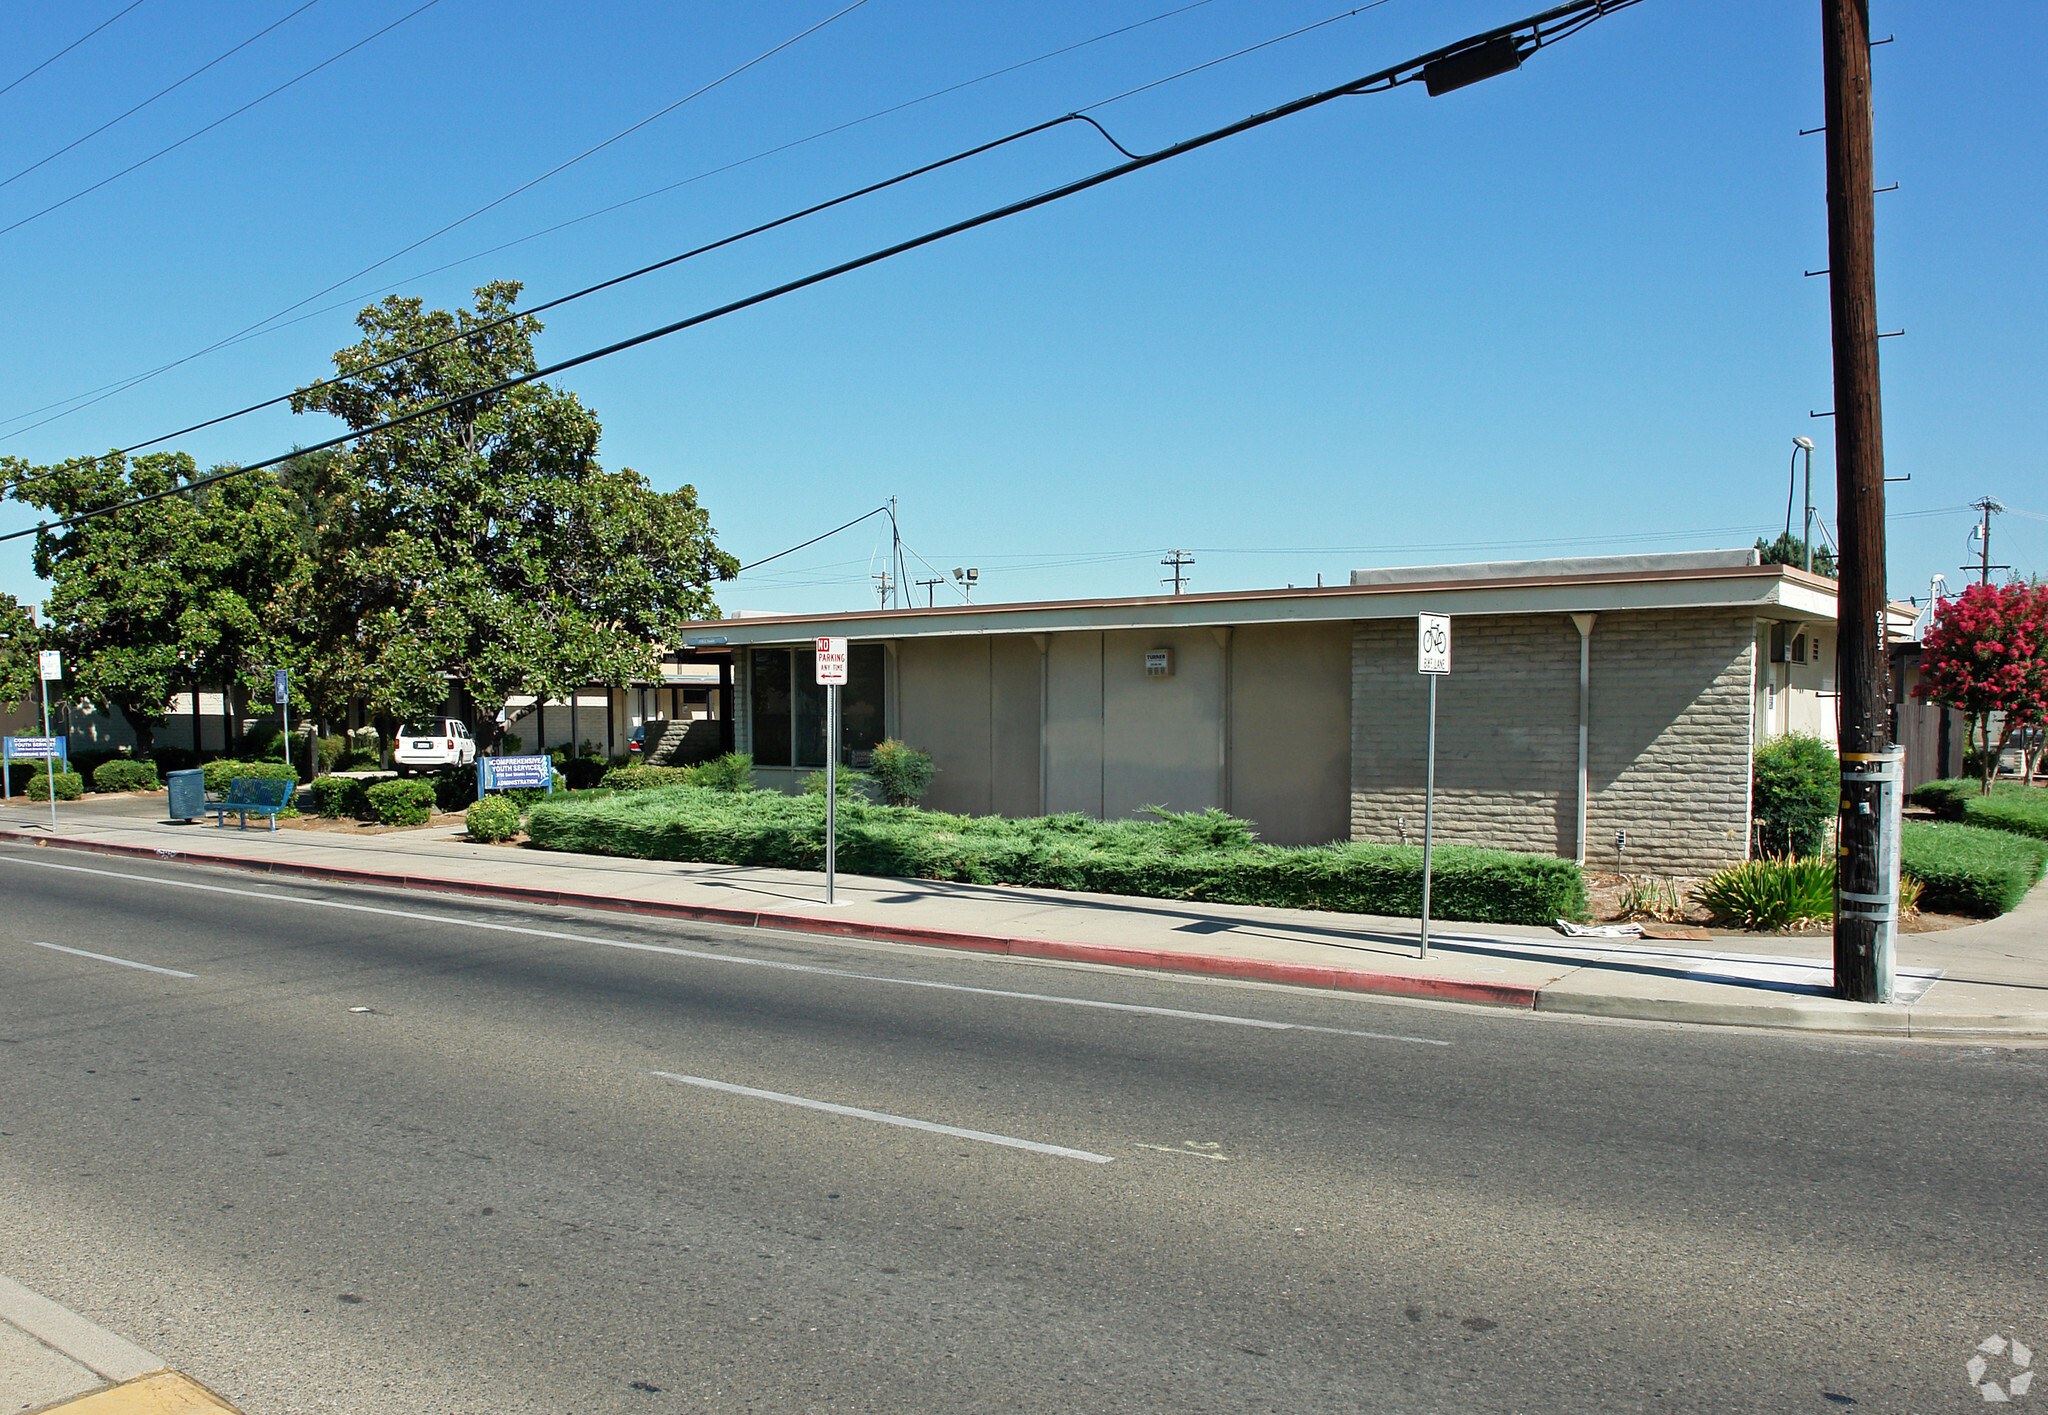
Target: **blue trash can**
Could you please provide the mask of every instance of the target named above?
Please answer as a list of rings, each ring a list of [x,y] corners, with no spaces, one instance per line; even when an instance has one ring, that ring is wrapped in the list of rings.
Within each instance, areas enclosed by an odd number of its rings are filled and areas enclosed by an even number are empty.
[[[172,771],[166,775],[169,803],[168,815],[173,819],[198,819],[203,815],[206,797],[204,771],[200,769]]]

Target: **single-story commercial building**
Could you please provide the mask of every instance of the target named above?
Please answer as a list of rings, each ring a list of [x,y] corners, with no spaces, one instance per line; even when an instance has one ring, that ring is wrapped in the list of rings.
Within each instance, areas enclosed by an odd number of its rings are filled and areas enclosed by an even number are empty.
[[[1427,687],[1415,662],[1418,613],[1452,616],[1452,674],[1440,682],[1436,779],[1439,840],[1572,856],[1602,867],[1699,874],[1749,853],[1751,750],[1760,739],[1798,729],[1833,737],[1835,583],[1742,550],[1357,570],[1347,586],[805,615],[759,615],[693,624],[679,637],[685,653],[731,663],[737,749],[752,753],[761,782],[790,789],[826,760],[824,691],[814,683],[813,640],[838,635],[852,642],[839,759],[858,766],[876,742],[893,736],[932,753],[938,769],[925,804],[966,814],[1132,816],[1149,806],[1222,809],[1250,819],[1269,842],[1419,841],[1423,813]]]

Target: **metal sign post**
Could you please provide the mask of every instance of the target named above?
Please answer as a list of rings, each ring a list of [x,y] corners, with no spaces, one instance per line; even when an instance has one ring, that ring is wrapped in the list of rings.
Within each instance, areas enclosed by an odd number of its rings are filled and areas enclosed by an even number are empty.
[[[42,690],[42,721],[44,738],[51,739],[49,704],[51,681],[61,679],[62,673],[60,652],[56,650],[44,650],[39,653],[40,675]],[[48,783],[52,833],[57,829],[56,790],[55,780],[57,756],[53,750],[48,756]]]
[[[816,681],[827,689],[826,829],[825,852],[826,880],[825,904],[836,904],[836,769],[840,743],[840,689],[848,678],[848,648],[846,638],[820,637],[816,639]]]
[[[289,670],[284,668],[274,669],[274,700],[282,715],[282,736],[285,761],[296,770],[292,755],[289,721]]]
[[[1418,957],[1427,959],[1428,953],[1432,873],[1434,783],[1437,693],[1438,678],[1450,674],[1450,617],[1442,615],[1422,614],[1418,616],[1418,672],[1428,677],[1429,689],[1422,891]]]

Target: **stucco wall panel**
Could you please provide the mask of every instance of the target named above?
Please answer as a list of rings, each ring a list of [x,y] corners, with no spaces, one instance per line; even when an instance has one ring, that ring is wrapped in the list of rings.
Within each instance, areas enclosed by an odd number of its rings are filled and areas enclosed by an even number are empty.
[[[1145,806],[1160,805],[1176,810],[1199,810],[1221,805],[1222,770],[1221,709],[1223,693],[1223,650],[1208,629],[1166,631],[1122,631],[1103,635],[1104,749],[1104,813],[1111,817],[1134,816]],[[1173,651],[1173,675],[1153,679],[1146,675],[1145,653],[1162,647]]]
[[[1255,625],[1238,628],[1232,636],[1231,771],[1229,810],[1254,822],[1261,838],[1274,844],[1316,844],[1349,838],[1351,625],[1314,623],[1295,625]]]

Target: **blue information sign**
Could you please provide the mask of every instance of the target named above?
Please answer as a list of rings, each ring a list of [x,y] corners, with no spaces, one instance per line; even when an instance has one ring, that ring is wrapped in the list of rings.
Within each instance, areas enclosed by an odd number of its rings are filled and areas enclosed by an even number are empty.
[[[32,759],[41,760],[53,757],[65,758],[64,739],[60,737],[8,737],[0,747],[6,757],[17,759]]]
[[[481,758],[479,765],[484,789],[518,789],[541,788],[552,791],[553,775],[552,762],[548,756]]]
[[[289,670],[282,668],[274,669],[274,703],[278,705],[286,705],[289,700]]]

